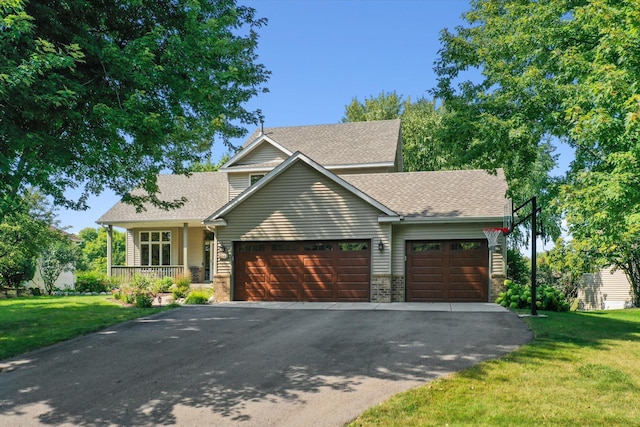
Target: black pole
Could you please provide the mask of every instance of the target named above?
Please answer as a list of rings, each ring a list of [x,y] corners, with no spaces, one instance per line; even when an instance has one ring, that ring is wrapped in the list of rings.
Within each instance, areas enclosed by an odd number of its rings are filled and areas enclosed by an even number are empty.
[[[531,226],[532,250],[532,258],[531,277],[531,296],[532,300],[531,305],[531,316],[537,316],[536,293],[536,276],[537,264],[536,255],[537,247],[536,249],[537,233],[537,201],[535,196],[531,198],[532,209]]]

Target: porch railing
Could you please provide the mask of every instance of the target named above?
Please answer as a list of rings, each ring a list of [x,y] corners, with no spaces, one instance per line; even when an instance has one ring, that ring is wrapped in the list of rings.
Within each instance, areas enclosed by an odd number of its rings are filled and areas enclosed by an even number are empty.
[[[111,266],[111,276],[125,283],[129,282],[135,275],[139,275],[154,279],[162,278],[168,276],[175,279],[184,275],[184,266],[180,265],[174,265],[170,266]]]

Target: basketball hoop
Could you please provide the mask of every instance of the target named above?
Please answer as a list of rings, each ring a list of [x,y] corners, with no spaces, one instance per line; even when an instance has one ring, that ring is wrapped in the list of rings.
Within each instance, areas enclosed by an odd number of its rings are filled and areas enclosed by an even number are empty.
[[[489,247],[491,250],[499,246],[498,239],[501,233],[505,233],[508,232],[508,228],[484,228],[483,231],[488,241]]]

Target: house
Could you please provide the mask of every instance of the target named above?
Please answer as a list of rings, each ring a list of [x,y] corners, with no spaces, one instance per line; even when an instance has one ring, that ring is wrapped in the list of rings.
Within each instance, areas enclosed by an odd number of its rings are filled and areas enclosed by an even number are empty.
[[[584,284],[578,288],[578,308],[581,310],[600,310],[629,308],[633,306],[633,298],[631,285],[627,276],[622,270],[618,270],[614,271],[610,268],[606,268],[594,273],[583,274]]]
[[[172,200],[185,196],[188,201],[181,209],[165,211],[150,206],[140,214],[131,206],[119,202],[97,221],[111,230],[113,226],[126,229],[127,241],[126,267],[108,266],[109,274],[126,278],[137,272],[158,275],[190,274],[195,282],[213,284],[216,300],[421,302],[452,301],[494,301],[505,277],[505,244],[499,251],[490,251],[482,228],[502,227],[507,185],[501,169],[495,175],[479,170],[424,172],[403,172],[402,145],[399,120],[272,128],[255,131],[237,154],[217,172],[195,173],[190,176],[159,175],[160,198]]]

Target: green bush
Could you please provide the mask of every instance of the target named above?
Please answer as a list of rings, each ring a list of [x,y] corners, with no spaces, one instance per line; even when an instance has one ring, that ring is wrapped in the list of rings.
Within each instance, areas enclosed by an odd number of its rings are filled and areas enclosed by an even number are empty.
[[[184,302],[187,304],[206,304],[211,296],[212,292],[208,290],[192,290],[188,295]]]
[[[505,280],[505,292],[500,292],[495,302],[511,309],[517,309],[526,308],[531,306],[532,298],[531,287],[528,285],[520,285],[510,280]],[[536,289],[536,307],[542,310],[553,311],[568,311],[570,306],[565,294],[549,285],[539,285]]]
[[[136,307],[141,308],[151,308],[152,306],[153,297],[151,294],[147,293],[139,293],[135,295],[135,303]]]
[[[176,281],[170,288],[170,290],[174,299],[175,300],[186,297],[190,286],[191,282],[190,278],[184,277],[180,277],[176,279]]]
[[[111,284],[107,278],[105,274],[98,273],[90,271],[91,272],[78,272],[76,279],[75,290],[78,292],[108,292],[111,288]]]
[[[161,279],[156,280],[153,285],[153,290],[155,294],[169,292],[171,287],[173,284],[173,278],[168,276],[165,277]]]

